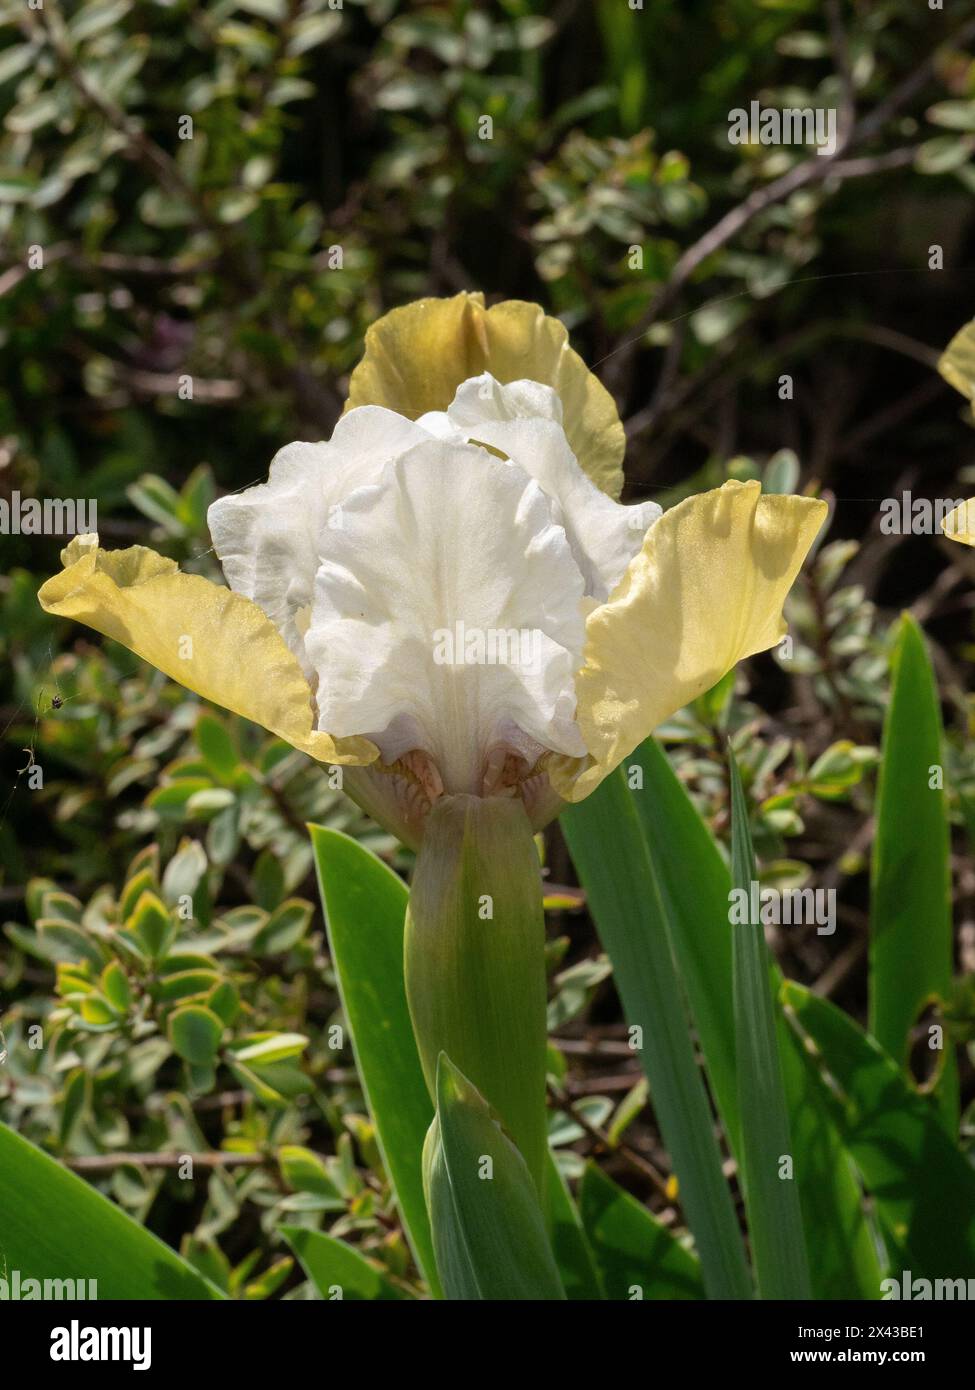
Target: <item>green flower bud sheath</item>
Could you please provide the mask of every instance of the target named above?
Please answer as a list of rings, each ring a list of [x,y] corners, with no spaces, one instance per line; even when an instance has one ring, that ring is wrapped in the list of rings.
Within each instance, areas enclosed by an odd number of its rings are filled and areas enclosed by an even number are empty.
[[[438,1056],[443,1051],[482,1094],[521,1153],[541,1195],[546,1151],[545,1081],[546,1067],[546,996],[541,872],[531,826],[520,799],[450,794],[439,799],[429,814],[418,855],[406,919],[405,968],[407,998],[426,1082],[435,1100]]]

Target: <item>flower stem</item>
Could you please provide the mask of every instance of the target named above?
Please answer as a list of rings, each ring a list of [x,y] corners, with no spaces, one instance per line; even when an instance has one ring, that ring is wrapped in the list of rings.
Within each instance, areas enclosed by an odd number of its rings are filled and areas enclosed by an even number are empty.
[[[459,795],[440,798],[430,813],[418,855],[406,919],[405,970],[407,996],[423,1070],[432,1097],[436,1095],[437,1060],[441,1050],[471,1080],[497,1114],[510,1137],[518,1147],[541,1194],[546,1150],[545,1078],[546,1070],[546,996],[541,875],[530,824],[520,801]]]

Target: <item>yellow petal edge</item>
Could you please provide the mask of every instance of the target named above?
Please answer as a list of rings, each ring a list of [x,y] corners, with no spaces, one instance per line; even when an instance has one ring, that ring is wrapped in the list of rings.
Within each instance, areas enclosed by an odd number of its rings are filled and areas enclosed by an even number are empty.
[[[552,786],[568,801],[580,801],[666,718],[714,685],[739,660],[775,645],[785,633],[782,604],[828,511],[824,501],[785,495],[762,495],[759,483],[730,481],[719,488],[689,498],[667,511],[649,531],[642,549],[605,605],[594,610],[587,620],[584,665],[576,680],[577,719],[591,756],[584,764],[564,757],[547,761]]]
[[[938,362],[938,370],[945,380],[970,401],[975,400],[975,320],[962,327],[951,340]]]
[[[962,503],[948,514],[942,521],[942,532],[949,538],[969,546],[975,546],[975,497]]]
[[[486,309],[483,294],[463,292],[451,298],[425,298],[389,311],[366,330],[364,356],[351,375],[346,409],[370,404],[383,406],[414,419],[429,411],[446,411],[462,381],[487,371],[503,384],[525,377],[553,387],[561,398],[566,436],[582,468],[602,490],[617,499],[622,488],[625,435],[613,398],[569,345],[566,327],[533,303],[509,299]]]
[[[120,643],[189,690],[260,725],[321,762],[362,764],[376,760],[378,749],[364,738],[334,739],[313,729],[313,694],[297,660],[259,605],[200,576],[180,572],[176,563],[143,546],[105,552],[92,540],[78,537],[62,551],[63,571],[44,583],[37,596],[45,611],[84,623]]]
[[[953,337],[939,361],[938,370],[949,383],[971,402],[975,403],[975,320],[967,324]],[[942,530],[947,537],[966,545],[975,546],[975,499],[969,499],[946,516],[942,523]]]

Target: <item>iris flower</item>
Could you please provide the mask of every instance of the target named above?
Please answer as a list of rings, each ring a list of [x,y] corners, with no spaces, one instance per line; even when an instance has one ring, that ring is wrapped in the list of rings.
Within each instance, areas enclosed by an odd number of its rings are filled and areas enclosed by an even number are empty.
[[[219,499],[209,510],[209,527],[229,588],[187,572],[145,546],[105,551],[94,536],[78,536],[63,552],[64,569],[39,591],[45,610],[87,624],[121,643],[197,694],[263,726],[322,763],[344,766],[344,788],[373,816],[408,844],[418,846],[431,808],[445,795],[520,798],[535,829],[596,787],[661,721],[711,686],[739,660],[774,645],[783,636],[782,603],[826,513],[822,500],[762,494],[757,483],[730,482],[662,511],[654,502],[620,505],[624,433],[613,400],[568,344],[566,328],[533,304],[509,300],[486,309],[482,295],[465,293],[449,299],[425,299],[388,313],[367,332],[364,357],[351,376],[348,405],[329,442],[288,444],[273,457],[268,482]]]

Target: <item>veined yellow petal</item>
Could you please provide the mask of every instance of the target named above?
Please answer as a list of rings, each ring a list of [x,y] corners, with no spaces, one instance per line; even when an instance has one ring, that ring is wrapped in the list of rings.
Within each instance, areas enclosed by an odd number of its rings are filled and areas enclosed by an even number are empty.
[[[946,536],[963,544],[975,547],[975,497],[962,503],[947,515],[942,522],[942,530]]]
[[[504,301],[486,310],[482,293],[462,293],[448,299],[426,298],[388,312],[366,331],[364,356],[351,375],[347,409],[370,404],[384,406],[412,419],[431,411],[446,411],[459,384],[487,370],[502,384],[528,378],[556,389],[563,405],[563,425],[571,447],[583,469],[602,490],[617,498],[624,482],[621,466],[626,440],[613,398],[569,345],[567,329],[560,321],[546,316],[539,305],[517,300]]]
[[[782,604],[827,513],[825,502],[799,497],[761,494],[758,482],[734,482],[687,499],[664,514],[649,531],[642,549],[607,602],[588,616],[583,669],[576,678],[577,718],[591,758],[585,765],[568,758],[550,759],[547,765],[554,788],[567,800],[579,801],[666,718],[712,686],[742,658],[773,646],[785,633]]]
[[[975,319],[967,324],[953,337],[938,363],[938,371],[953,387],[975,405]],[[946,536],[963,544],[975,546],[975,499],[969,499],[954,509],[942,522],[942,530]]]
[[[359,737],[337,740],[313,729],[312,692],[297,660],[259,605],[200,576],[180,572],[176,563],[143,546],[108,552],[77,537],[61,554],[66,569],[43,584],[37,597],[45,611],[84,623],[120,643],[193,692],[259,724],[321,762],[362,764],[374,761],[379,752],[370,741]]]
[[[942,355],[938,363],[938,369],[942,376],[957,390],[970,401],[975,400],[975,321],[971,321],[956,333]]]

